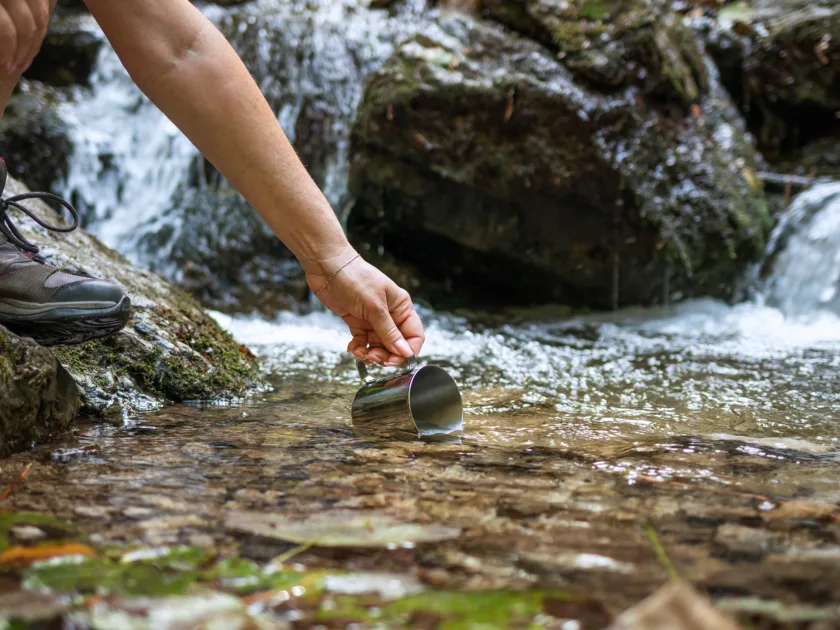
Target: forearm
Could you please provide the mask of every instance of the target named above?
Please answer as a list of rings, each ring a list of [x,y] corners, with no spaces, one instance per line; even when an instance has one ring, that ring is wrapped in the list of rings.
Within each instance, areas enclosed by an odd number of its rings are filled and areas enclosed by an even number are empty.
[[[242,194],[295,255],[308,272],[319,273],[340,263],[349,250],[349,245],[331,207],[298,158],[262,94],[238,56],[218,30],[186,0],[86,0],[87,5],[99,23],[129,73],[140,88]]]

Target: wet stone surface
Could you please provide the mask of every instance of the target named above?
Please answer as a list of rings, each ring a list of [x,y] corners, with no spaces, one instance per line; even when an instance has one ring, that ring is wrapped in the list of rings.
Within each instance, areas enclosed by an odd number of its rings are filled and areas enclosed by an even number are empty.
[[[107,628],[121,615],[155,626],[153,616],[195,609],[194,627],[206,627],[208,610],[231,616],[230,627],[406,627],[475,628],[485,615],[490,627],[600,628],[677,576],[692,582],[734,617],[760,628],[832,628],[840,598],[837,445],[828,428],[839,419],[829,402],[839,395],[832,342],[820,342],[809,350],[777,350],[775,359],[746,354],[737,361],[719,337],[715,357],[697,343],[692,357],[666,322],[647,336],[659,344],[657,361],[672,366],[663,372],[606,323],[566,327],[565,342],[544,343],[557,325],[527,324],[460,335],[461,345],[446,342],[443,322],[431,320],[429,352],[465,385],[465,435],[450,444],[362,439],[350,427],[349,407],[355,387],[352,365],[328,344],[335,329],[321,323],[322,348],[307,346],[309,319],[299,318],[273,329],[298,341],[274,343],[259,350],[275,360],[284,383],[270,396],[238,406],[178,406],[141,416],[125,427],[83,425],[63,441],[3,461],[0,482],[10,484],[29,463],[28,477],[0,504],[5,599],[0,610],[23,610],[14,600],[21,585],[47,598],[42,609],[88,627]],[[501,342],[520,360],[538,335],[544,364],[526,366],[531,376],[557,360],[558,373],[540,379],[555,397],[511,385],[512,373],[494,376],[494,365],[471,358]],[[608,346],[634,364],[621,378],[645,382],[648,401],[615,390],[606,356]],[[680,409],[676,401],[700,394],[705,382],[719,404]],[[590,369],[590,392],[572,393],[577,361]],[[581,397],[575,413],[557,402],[565,397]],[[761,398],[775,398],[778,410],[761,409]],[[591,404],[598,395],[613,400],[609,408]],[[627,337],[635,324],[621,325]],[[63,600],[57,593],[84,596]]]

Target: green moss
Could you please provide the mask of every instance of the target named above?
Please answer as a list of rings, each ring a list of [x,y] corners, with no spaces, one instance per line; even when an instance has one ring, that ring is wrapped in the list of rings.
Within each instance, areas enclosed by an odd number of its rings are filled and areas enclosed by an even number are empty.
[[[589,20],[595,21],[604,19],[614,12],[620,3],[615,0],[584,0],[581,5],[579,12],[580,17]]]

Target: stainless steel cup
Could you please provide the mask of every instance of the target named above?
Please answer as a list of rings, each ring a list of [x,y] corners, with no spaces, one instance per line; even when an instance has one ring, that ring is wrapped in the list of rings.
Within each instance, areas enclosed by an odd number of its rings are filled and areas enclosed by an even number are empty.
[[[405,371],[397,375],[375,379],[370,376],[364,362],[357,361],[358,372],[364,384],[356,394],[352,407],[352,421],[355,428],[365,432],[426,437],[456,434],[461,431],[463,420],[463,411],[461,394],[453,378],[442,368],[429,365],[418,367],[416,357],[412,356]]]

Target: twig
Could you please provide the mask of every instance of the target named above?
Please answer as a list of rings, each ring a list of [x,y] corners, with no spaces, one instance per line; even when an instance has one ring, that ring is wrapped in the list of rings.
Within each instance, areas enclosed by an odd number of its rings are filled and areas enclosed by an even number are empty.
[[[305,552],[317,544],[317,541],[311,541],[300,545],[288,551],[273,558],[269,564],[274,565],[273,564],[282,565],[291,559]]]
[[[660,563],[668,574],[669,578],[673,581],[680,580],[679,575],[666,553],[659,540],[653,527],[650,523],[646,523],[644,526],[645,531],[649,540]]]
[[[13,491],[26,477],[33,463],[28,463],[23,469],[18,476],[3,492],[0,496],[0,501],[5,500]]]

